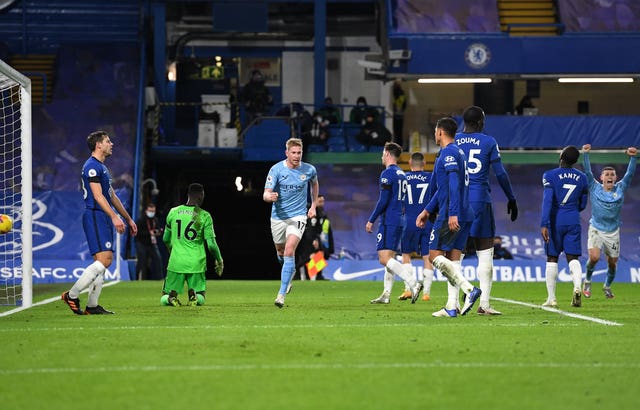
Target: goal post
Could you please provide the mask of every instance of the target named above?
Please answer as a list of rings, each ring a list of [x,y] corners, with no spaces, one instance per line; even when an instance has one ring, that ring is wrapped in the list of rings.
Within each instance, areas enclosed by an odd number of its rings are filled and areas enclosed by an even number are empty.
[[[32,247],[32,149],[31,80],[0,60],[0,209],[0,213],[9,215],[13,220],[13,229],[8,233],[0,236],[0,304],[10,304],[28,307],[33,304],[32,270],[33,266]]]

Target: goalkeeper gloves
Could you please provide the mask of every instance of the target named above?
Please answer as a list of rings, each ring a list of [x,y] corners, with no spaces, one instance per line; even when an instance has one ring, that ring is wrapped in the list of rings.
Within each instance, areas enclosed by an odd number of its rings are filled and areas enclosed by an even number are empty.
[[[511,215],[510,219],[511,219],[512,222],[516,220],[518,216],[518,209],[517,204],[515,199],[511,200],[509,200],[507,206],[507,213]]]
[[[224,264],[222,259],[221,259],[217,261],[216,262],[215,267],[215,271],[218,276],[222,276],[224,267]]]

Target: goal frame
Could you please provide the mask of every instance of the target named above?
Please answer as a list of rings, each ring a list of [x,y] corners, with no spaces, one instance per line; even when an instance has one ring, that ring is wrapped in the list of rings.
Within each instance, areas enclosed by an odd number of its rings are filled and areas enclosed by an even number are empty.
[[[32,151],[32,99],[31,80],[0,59],[0,73],[19,84],[20,88],[21,154],[21,201],[22,233],[21,237],[22,245],[22,279],[21,290],[23,307],[30,307],[33,303],[33,280],[32,273],[33,269],[32,234]]]

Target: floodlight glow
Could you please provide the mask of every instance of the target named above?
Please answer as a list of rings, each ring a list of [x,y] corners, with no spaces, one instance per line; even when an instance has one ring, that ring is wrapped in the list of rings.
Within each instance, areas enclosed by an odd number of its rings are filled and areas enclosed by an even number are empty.
[[[458,84],[479,83],[491,83],[493,79],[489,78],[422,78],[418,79],[418,83],[429,84]]]
[[[563,83],[630,83],[634,82],[634,79],[630,77],[568,77],[564,77],[562,78],[558,78],[558,82]]]

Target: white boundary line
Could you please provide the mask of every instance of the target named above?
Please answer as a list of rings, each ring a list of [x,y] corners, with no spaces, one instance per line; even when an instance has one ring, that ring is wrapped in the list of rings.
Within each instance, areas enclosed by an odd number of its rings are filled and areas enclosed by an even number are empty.
[[[609,326],[623,326],[623,324],[616,322],[578,314],[565,311],[558,309],[543,306],[509,299],[493,297],[492,299],[502,302],[512,304],[528,307],[536,308],[565,316]],[[30,308],[30,307],[19,307],[15,309],[0,313],[0,317],[8,316]],[[57,296],[33,304],[31,307],[48,304],[61,299]],[[102,286],[106,287],[114,285],[121,281],[117,280],[116,281],[108,282]],[[125,327],[123,329],[145,329],[148,327]],[[305,325],[301,327],[318,327],[314,325]],[[88,292],[86,290],[81,293]],[[269,328],[273,326],[265,326]],[[112,330],[116,328],[108,328]]]
[[[623,326],[623,324],[616,322],[583,315],[578,314],[569,312],[554,308],[547,307],[540,305],[533,304],[509,299],[500,298],[492,297],[492,300],[529,307],[537,308],[554,313],[557,313],[561,315],[583,320],[589,321],[604,325],[611,326]]]
[[[0,313],[0,317],[8,316],[12,314],[20,312],[28,309],[32,307],[48,304],[62,299],[59,296],[54,297],[37,302],[28,307],[23,306],[4,312]],[[119,280],[104,283],[103,287],[106,287],[114,285],[120,282]],[[84,290],[82,293],[88,292],[88,290]]]
[[[515,368],[539,368],[562,369],[566,368],[589,369],[603,368],[608,369],[640,369],[640,363],[636,362],[628,363],[580,363],[576,362],[560,363],[519,362],[515,363],[480,362],[462,362],[458,363],[438,361],[434,362],[410,363],[362,363],[346,364],[338,363],[316,364],[249,364],[229,365],[225,364],[197,365],[177,365],[161,366],[153,365],[97,367],[89,368],[74,367],[64,368],[57,367],[27,368],[6,370],[0,369],[0,376],[11,375],[80,373],[90,372],[95,373],[136,372],[208,371],[215,371],[296,370],[369,369],[422,369],[445,368],[472,368],[489,369],[502,368],[506,369]]]

